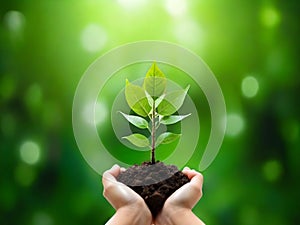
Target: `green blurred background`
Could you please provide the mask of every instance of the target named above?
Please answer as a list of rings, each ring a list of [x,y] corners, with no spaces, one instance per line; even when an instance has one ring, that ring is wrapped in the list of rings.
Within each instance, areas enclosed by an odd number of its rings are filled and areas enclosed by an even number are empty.
[[[0,224],[8,225],[104,224],[115,212],[102,195],[101,177],[89,167],[80,154],[73,136],[71,116],[73,98],[77,84],[87,67],[98,57],[110,49],[129,42],[148,39],[171,41],[187,47],[202,57],[214,72],[222,88],[227,107],[228,125],[224,142],[220,152],[213,164],[205,172],[204,196],[194,209],[195,213],[210,225],[228,224],[255,225],[300,224],[299,207],[300,172],[298,165],[300,139],[299,134],[300,125],[299,88],[300,27],[299,22],[300,2],[295,0],[282,1],[270,0],[260,1],[216,0],[206,1],[168,0],[164,1],[136,0],[38,0],[12,0],[0,2],[0,169]]]

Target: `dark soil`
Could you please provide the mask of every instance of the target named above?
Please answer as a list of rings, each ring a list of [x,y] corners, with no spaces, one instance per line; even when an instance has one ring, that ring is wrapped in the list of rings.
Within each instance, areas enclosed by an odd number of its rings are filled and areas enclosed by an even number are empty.
[[[117,178],[117,180],[125,184],[131,188],[140,195],[144,199],[152,214],[154,218],[163,207],[164,203],[169,196],[184,184],[190,182],[187,176],[177,169],[177,167],[173,165],[166,165],[160,161],[152,165],[150,162],[146,162],[141,165],[135,165],[129,168],[124,172],[120,173],[120,174]]]

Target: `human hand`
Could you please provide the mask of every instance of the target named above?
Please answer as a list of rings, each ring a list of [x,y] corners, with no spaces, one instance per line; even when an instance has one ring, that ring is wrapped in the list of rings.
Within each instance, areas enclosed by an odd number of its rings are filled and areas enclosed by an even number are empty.
[[[108,201],[116,210],[116,214],[111,218],[107,224],[123,224],[121,225],[130,224],[151,224],[152,220],[152,216],[150,211],[142,198],[135,192],[124,184],[117,181],[116,178],[122,170],[118,165],[114,165],[111,169],[103,173],[102,181],[104,188],[103,195]]]
[[[203,177],[200,173],[185,167],[182,172],[190,178],[190,182],[184,185],[173,193],[166,201],[161,212],[158,215],[155,220],[155,224],[159,225],[162,224],[178,224],[182,225],[187,224],[200,225],[205,224],[201,220],[194,215],[191,210],[200,199],[202,197],[202,193]]]

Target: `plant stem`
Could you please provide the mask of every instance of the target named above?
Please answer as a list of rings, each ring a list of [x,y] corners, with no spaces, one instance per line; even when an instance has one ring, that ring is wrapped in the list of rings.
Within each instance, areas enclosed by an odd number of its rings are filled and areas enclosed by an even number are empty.
[[[151,157],[151,163],[154,164],[155,164],[156,159],[155,161],[155,129],[156,131],[155,122],[156,113],[155,108],[155,101],[153,101],[152,114],[152,119],[151,117],[152,125],[151,135],[152,141]]]

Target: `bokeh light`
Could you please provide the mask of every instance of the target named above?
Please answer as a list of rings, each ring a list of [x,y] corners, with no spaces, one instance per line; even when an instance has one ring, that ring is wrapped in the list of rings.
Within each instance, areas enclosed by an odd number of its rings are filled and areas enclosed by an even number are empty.
[[[245,124],[244,120],[241,115],[235,113],[231,113],[227,115],[227,122],[226,135],[229,136],[236,136],[242,132],[244,128]]]
[[[86,51],[91,52],[91,53],[100,51],[105,45],[108,39],[106,31],[105,32],[104,28],[97,24],[90,24],[86,26],[82,32],[81,37],[81,43],[83,47]]]
[[[259,89],[259,84],[256,78],[252,76],[247,76],[242,80],[242,84],[241,86],[242,92],[244,96],[249,98],[254,97],[257,93]]]
[[[181,44],[185,46],[193,47],[197,46],[199,48],[203,47],[204,43],[204,39],[203,32],[201,29],[201,27],[197,22],[193,20],[186,19],[177,23],[174,27],[174,35],[177,41]],[[193,35],[188,35],[191,34]]]
[[[22,160],[23,161],[28,164],[32,165],[37,163],[39,161],[40,157],[40,149],[39,145],[35,142],[29,140],[22,143],[22,145],[20,147],[20,156]]]
[[[166,10],[171,14],[169,15],[176,16],[182,16],[186,13],[187,9],[187,1],[185,0],[167,0],[166,3]]]
[[[19,11],[11,10],[13,11],[8,11],[4,16],[4,21],[6,25],[10,30],[12,32],[18,32],[22,30],[25,24],[25,16]]]
[[[54,223],[53,219],[48,213],[41,211],[37,211],[39,212],[35,212],[34,216],[33,214],[32,223],[34,225],[53,225]]]
[[[240,218],[239,218],[242,224],[243,223],[245,225],[254,225],[258,224],[260,220],[260,216],[258,211],[257,208],[248,205],[242,208],[241,207],[240,214]],[[244,218],[248,218],[247,221],[244,221]]]
[[[277,26],[280,22],[280,15],[278,11],[273,7],[265,7],[267,8],[263,8],[261,14],[261,21],[264,26],[270,28]]]
[[[264,178],[268,181],[272,182],[278,180],[282,174],[283,173],[283,169],[281,164],[280,161],[276,160],[268,160],[268,161],[264,163],[263,168],[263,172]]]
[[[27,105],[30,110],[38,108],[41,105],[42,101],[42,90],[40,85],[35,83],[35,84],[30,85],[30,86],[26,92],[25,96],[25,101]]]

